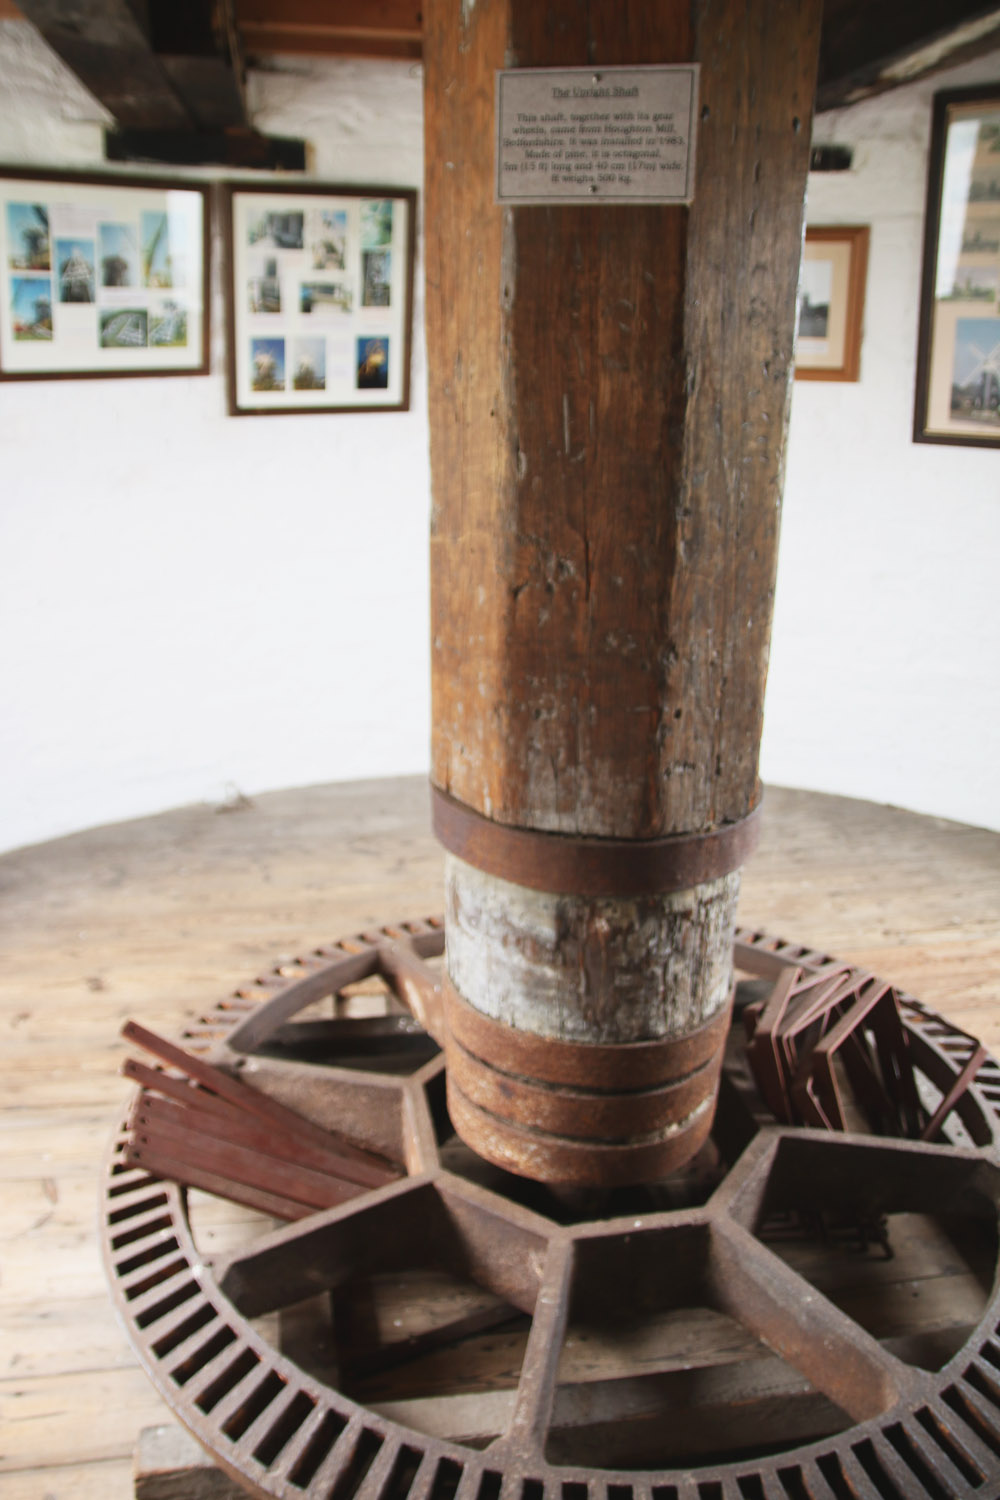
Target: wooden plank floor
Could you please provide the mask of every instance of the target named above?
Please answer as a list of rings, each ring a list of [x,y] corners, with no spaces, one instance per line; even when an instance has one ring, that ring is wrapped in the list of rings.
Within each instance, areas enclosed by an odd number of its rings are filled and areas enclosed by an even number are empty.
[[[140,1427],[164,1420],[164,1409],[136,1365],[110,1312],[94,1232],[101,1157],[128,1090],[117,1073],[123,1054],[118,1029],[131,1016],[171,1034],[234,986],[284,956],[372,923],[433,912],[441,907],[441,856],[429,833],[425,783],[412,778],[268,794],[236,812],[194,808],[82,834],[0,857],[0,1449],[0,1500],[128,1500],[132,1451]],[[745,875],[741,920],[865,964],[910,990],[1000,1051],[1000,835],[842,798],[772,788],[761,848]]]

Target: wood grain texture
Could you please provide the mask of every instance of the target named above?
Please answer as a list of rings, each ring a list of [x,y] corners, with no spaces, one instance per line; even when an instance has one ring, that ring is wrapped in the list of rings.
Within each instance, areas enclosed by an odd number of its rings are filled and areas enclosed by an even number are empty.
[[[419,59],[421,55],[421,15],[418,0],[369,0],[362,6],[351,0],[235,0],[235,20],[245,49],[254,54],[279,53],[308,53],[347,56],[376,56]]]
[[[699,0],[691,6],[482,0],[474,8],[433,0],[426,11],[428,296],[432,453],[433,779],[437,785],[500,823],[565,832],[636,838],[704,830],[745,815],[753,803],[773,585],[787,395],[820,7],[811,0]],[[682,62],[694,58],[703,68],[694,206],[499,207],[493,203],[493,75],[498,67]]]

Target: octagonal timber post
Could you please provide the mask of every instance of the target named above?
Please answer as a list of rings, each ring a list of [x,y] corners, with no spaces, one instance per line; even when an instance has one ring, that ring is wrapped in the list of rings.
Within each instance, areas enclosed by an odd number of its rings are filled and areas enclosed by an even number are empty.
[[[446,848],[447,966],[445,993],[449,1108],[459,1134],[485,1158],[538,1180],[604,1185],[657,1178],[688,1160],[707,1137],[731,998],[731,938],[742,862],[754,842],[759,744],[771,614],[820,0],[428,0],[425,10],[427,311],[432,461],[433,798],[436,830]],[[494,82],[496,69],[686,63],[700,63],[695,184],[691,204],[496,205]]]

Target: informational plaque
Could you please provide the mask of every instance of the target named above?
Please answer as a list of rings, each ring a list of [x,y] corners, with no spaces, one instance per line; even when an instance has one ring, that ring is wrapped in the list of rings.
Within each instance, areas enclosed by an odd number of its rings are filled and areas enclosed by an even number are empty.
[[[497,168],[496,197],[503,204],[611,202],[618,203],[687,203],[693,195],[698,77],[698,64],[671,66],[504,70],[496,74]]]

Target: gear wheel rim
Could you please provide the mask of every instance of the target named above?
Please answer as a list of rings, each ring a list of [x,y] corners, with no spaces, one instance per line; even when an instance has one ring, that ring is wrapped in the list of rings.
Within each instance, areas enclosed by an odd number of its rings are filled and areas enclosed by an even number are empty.
[[[569,1285],[567,1266],[582,1239],[613,1241],[628,1233],[623,1220],[560,1226],[445,1171],[440,1165],[426,1086],[439,1059],[405,1079],[390,1078],[405,1117],[406,1177],[322,1217],[347,1221],[416,1191],[450,1192],[476,1215],[493,1211],[546,1246],[528,1345],[542,1351],[524,1390],[524,1372],[507,1432],[483,1451],[416,1431],[376,1413],[303,1370],[260,1336],[227,1292],[217,1269],[196,1245],[182,1187],[122,1164],[120,1132],[108,1156],[102,1224],[102,1250],[114,1300],[139,1360],[167,1403],[224,1470],[259,1497],[330,1496],[341,1500],[573,1500],[838,1500],[848,1496],[982,1497],[1000,1473],[1000,1288],[996,1276],[983,1313],[967,1343],[935,1373],[920,1372],[899,1400],[833,1436],[755,1459],[684,1469],[621,1469],[554,1464],[545,1457],[545,1436],[556,1376],[544,1348],[561,1347]],[[258,1039],[316,995],[341,988],[346,956],[387,943],[428,958],[444,947],[441,920],[429,917],[342,940],[265,976],[212,1010],[184,1033],[184,1044],[241,1070]],[[903,1015],[925,1070],[943,1090],[970,1058],[975,1042],[921,1003],[904,995]],[[963,1101],[963,1120],[981,1140],[977,1147],[942,1147],[941,1158],[977,1161],[999,1181],[1000,1066],[988,1057]],[[815,1139],[817,1133],[771,1125],[758,1132],[756,1158],[727,1173],[721,1191],[733,1198],[768,1170],[783,1141]],[[742,947],[759,955],[763,975],[790,965],[816,967],[832,961],[827,955],[757,933],[739,932]],[[670,1235],[684,1226],[683,1210],[646,1214],[642,1233]],[[847,1149],[865,1150],[881,1137],[838,1137]],[[709,1213],[694,1209],[687,1221],[716,1224],[718,1205]],[[721,1216],[735,1225],[737,1250],[743,1228],[723,1205]]]

